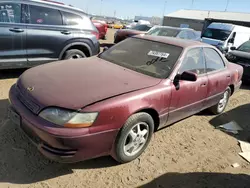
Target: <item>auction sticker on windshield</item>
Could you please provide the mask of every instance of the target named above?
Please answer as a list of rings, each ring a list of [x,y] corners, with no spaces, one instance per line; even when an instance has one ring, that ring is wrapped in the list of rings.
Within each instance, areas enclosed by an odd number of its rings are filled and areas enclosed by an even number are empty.
[[[171,54],[168,53],[155,51],[149,51],[148,55],[150,56],[154,56],[164,58],[169,58],[167,57]]]

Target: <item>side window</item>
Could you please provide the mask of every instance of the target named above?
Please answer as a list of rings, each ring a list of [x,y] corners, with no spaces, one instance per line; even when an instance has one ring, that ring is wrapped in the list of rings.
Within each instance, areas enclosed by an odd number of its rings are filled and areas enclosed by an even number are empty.
[[[66,12],[62,12],[62,13],[64,17],[64,24],[67,25],[79,25],[83,22],[83,18],[80,16],[72,13]]]
[[[191,31],[187,31],[188,40],[189,39],[195,39],[195,34]]]
[[[62,17],[60,12],[59,11],[59,10],[48,8],[37,6],[30,5],[29,7],[30,11],[30,22],[31,24],[46,25],[62,25]]]
[[[180,74],[184,72],[185,71],[189,71],[198,74],[198,75],[206,73],[205,68],[205,64],[201,48],[196,48],[188,51],[183,61],[179,70],[179,72]]]
[[[188,38],[187,33],[186,31],[181,31],[178,36],[178,38],[185,39],[187,39]]]
[[[225,66],[224,62],[220,56],[214,49],[210,48],[204,48],[204,53],[206,62],[207,72],[209,72],[219,70],[224,68]]]
[[[7,3],[0,3],[0,22],[9,23],[21,23],[21,4],[13,3],[9,3],[5,2]]]

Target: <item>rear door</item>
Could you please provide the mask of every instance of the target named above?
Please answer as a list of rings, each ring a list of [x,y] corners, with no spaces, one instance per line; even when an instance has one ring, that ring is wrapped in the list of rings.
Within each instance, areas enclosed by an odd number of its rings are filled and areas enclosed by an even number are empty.
[[[25,22],[25,17],[24,12],[25,6],[19,3],[5,2],[0,2],[0,69],[14,68],[25,67],[27,63],[26,52],[26,27],[23,23]]]
[[[58,60],[61,50],[67,41],[71,38],[71,34],[63,25],[63,20],[61,12],[59,10],[51,8],[45,6],[29,5],[29,15],[30,15],[27,26],[27,52],[28,62],[30,66],[33,66]]]
[[[208,77],[208,94],[206,104],[207,108],[218,103],[226,89],[229,85],[231,78],[230,72],[229,72],[223,59],[221,56],[215,49],[211,48],[205,48],[203,49],[206,63],[206,70]]]

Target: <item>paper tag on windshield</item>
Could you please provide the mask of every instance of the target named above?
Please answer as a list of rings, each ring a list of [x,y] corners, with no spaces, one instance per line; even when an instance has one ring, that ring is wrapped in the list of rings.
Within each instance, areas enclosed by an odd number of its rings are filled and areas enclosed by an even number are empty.
[[[151,51],[147,54],[150,56],[154,56],[164,58],[169,58],[167,57],[171,54],[168,53],[155,51]]]

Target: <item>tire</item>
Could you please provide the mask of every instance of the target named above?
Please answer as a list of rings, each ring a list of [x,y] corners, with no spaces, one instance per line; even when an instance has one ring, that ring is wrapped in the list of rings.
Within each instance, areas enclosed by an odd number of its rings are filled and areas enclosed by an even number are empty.
[[[115,156],[115,160],[116,160],[121,163],[127,163],[134,160],[135,159],[141,155],[148,145],[151,139],[154,129],[154,121],[152,117],[148,114],[146,113],[138,113],[129,117],[128,119],[120,131],[116,139],[114,147]],[[140,131],[138,131],[138,127],[140,127]]]
[[[228,103],[229,99],[231,95],[231,89],[228,87],[225,92],[224,91],[223,97],[216,105],[208,109],[214,114],[217,115],[222,113],[225,109]],[[224,102],[223,100],[224,98]]]
[[[71,50],[66,51],[63,59],[65,60],[69,59],[73,59],[86,58],[86,57],[85,53],[79,50],[75,49],[71,49]]]

